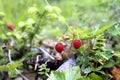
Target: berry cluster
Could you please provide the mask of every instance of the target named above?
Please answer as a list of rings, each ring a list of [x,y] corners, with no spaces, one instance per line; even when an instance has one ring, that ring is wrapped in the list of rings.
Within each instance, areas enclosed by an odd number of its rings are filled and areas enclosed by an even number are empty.
[[[55,46],[55,50],[60,53],[64,50],[64,45],[61,43],[57,43]],[[81,40],[74,40],[72,43],[73,47],[76,49],[80,48],[82,44]]]

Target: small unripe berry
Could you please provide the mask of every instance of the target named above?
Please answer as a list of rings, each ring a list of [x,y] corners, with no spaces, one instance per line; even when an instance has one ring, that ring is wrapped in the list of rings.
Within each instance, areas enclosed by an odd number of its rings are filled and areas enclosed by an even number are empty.
[[[14,30],[14,25],[10,24],[8,24],[7,27],[9,30]]]
[[[64,47],[62,43],[57,43],[55,46],[56,51],[60,53],[64,50]]]
[[[76,49],[80,48],[82,44],[81,40],[74,40],[73,43],[73,47]]]

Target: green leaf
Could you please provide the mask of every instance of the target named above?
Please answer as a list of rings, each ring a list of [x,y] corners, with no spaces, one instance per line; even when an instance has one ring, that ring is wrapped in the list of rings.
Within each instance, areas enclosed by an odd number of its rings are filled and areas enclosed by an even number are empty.
[[[102,33],[112,27],[115,27],[113,26],[117,23],[113,23],[112,25],[103,26],[102,28],[98,29],[98,31],[92,36],[96,36]]]
[[[93,66],[92,71],[100,71],[103,67],[104,66],[100,66],[96,68],[95,69]]]
[[[8,72],[10,78],[15,78],[19,73],[17,71],[13,70],[13,71]]]
[[[102,78],[96,74],[95,73],[91,73],[89,76],[90,79],[93,80],[102,80]]]
[[[24,57],[25,59],[26,60],[27,60],[34,56],[36,54],[33,52],[27,52]]]
[[[81,52],[85,51],[85,47],[83,46],[81,46],[80,49]]]
[[[80,78],[81,74],[80,76],[80,69],[77,65],[77,67],[75,67],[68,69],[64,72],[65,76],[65,80],[78,80],[76,79]]]
[[[15,70],[17,68],[22,65],[22,62],[20,61],[16,61],[18,62],[13,62],[6,65],[4,65],[0,66],[0,71],[7,71],[7,72]]]
[[[120,53],[115,53],[114,55],[120,58]]]
[[[0,65],[3,65],[8,62],[8,58],[4,58],[0,59]],[[4,57],[5,57],[5,56],[4,55]]]
[[[45,64],[41,64],[43,65],[39,66],[39,70],[38,74],[42,75],[46,75],[47,76],[50,70],[47,68]]]
[[[92,36],[87,36],[80,38],[83,40],[90,39],[95,37],[101,34],[105,31],[112,27],[115,27],[113,26],[117,23],[113,23],[113,24],[105,26],[101,27],[103,28],[98,29],[98,31],[96,33],[92,34],[90,35]]]
[[[91,80],[91,79],[83,77],[84,78],[80,78],[76,80]]]
[[[0,53],[0,57],[4,57],[6,55],[4,53]]]
[[[79,80],[77,79],[81,78],[80,70],[79,66],[75,66],[77,67],[73,67],[62,72],[58,71],[52,71],[50,75],[50,80]]]
[[[103,67],[106,68],[110,68],[114,66],[115,64],[116,63],[112,60],[108,60],[108,62],[107,60]]]
[[[65,80],[65,74],[63,72],[57,71],[52,71],[50,75],[50,80]]]
[[[82,70],[84,73],[90,73],[91,72],[91,68],[89,67]]]

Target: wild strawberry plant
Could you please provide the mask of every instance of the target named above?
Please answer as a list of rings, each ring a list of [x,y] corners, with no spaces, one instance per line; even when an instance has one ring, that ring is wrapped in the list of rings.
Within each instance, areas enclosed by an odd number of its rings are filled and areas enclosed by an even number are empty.
[[[0,49],[1,54],[0,55],[0,71],[7,71],[10,77],[16,77],[19,73],[22,77],[20,70],[19,68],[24,66],[26,64],[22,64],[22,61],[23,62],[30,59],[31,57],[35,55],[35,53],[30,49],[35,48],[39,48],[39,45],[36,43],[41,39],[46,38],[46,35],[54,38],[56,37],[60,39],[56,45],[54,45],[54,50],[58,52],[62,57],[65,61],[66,60],[77,54],[76,65],[78,67],[74,67],[70,69],[66,70],[62,72],[56,71],[52,71],[50,75],[49,76],[49,71],[44,64],[40,66],[40,68],[38,74],[41,75],[47,75],[51,80],[55,80],[59,78],[59,80],[106,80],[111,79],[110,73],[109,72],[113,67],[114,66],[120,67],[120,64],[119,45],[113,45],[118,43],[119,39],[118,35],[120,35],[119,29],[119,12],[118,3],[114,4],[114,0],[109,7],[110,11],[112,11],[114,16],[107,17],[113,20],[106,20],[109,22],[103,22],[107,19],[106,18],[101,20],[103,21],[99,24],[98,23],[101,18],[103,18],[104,13],[103,12],[107,10],[100,10],[103,7],[99,6],[104,4],[101,0],[99,4],[96,0],[96,4],[89,2],[87,3],[92,3],[87,5],[86,6],[86,11],[88,8],[88,11],[91,4],[93,8],[90,8],[90,12],[94,10],[97,12],[97,8],[100,8],[98,12],[101,12],[96,14],[100,16],[96,19],[94,13],[90,13],[93,15],[91,17],[95,19],[96,20],[92,20],[88,14],[83,10],[79,12],[79,8],[84,7],[84,5],[79,5],[77,4],[78,9],[78,13],[77,17],[75,15],[74,18],[79,17],[79,21],[80,22],[76,21],[77,25],[71,24],[67,24],[63,16],[61,16],[61,11],[58,7],[49,5],[49,2],[45,8],[38,8],[35,6],[29,8],[28,11],[27,18],[22,21],[18,21],[17,24],[12,23],[7,20],[6,19],[7,14],[0,12],[0,35],[1,33],[0,40],[0,44],[2,47],[2,49]],[[114,44],[112,44],[112,48],[108,48],[107,46],[109,42],[113,42]],[[67,26],[62,29],[64,33],[62,33],[61,28],[61,26]],[[108,4],[108,1],[107,0],[104,2]],[[81,2],[86,3],[86,0]],[[66,1],[68,0],[64,0],[64,5]],[[113,54],[114,49],[115,50],[115,54]],[[79,25],[81,27],[75,27]],[[71,14],[70,12],[67,14]],[[104,24],[109,23],[106,25]],[[72,74],[70,73],[75,72]],[[117,13],[116,15],[114,14]],[[68,16],[70,15],[65,15]],[[96,26],[97,23],[98,25]],[[55,27],[58,26],[57,28]]]
[[[6,55],[1,55],[1,60],[3,59],[5,60],[6,58],[7,62],[5,63],[1,63],[0,70],[1,71],[6,71],[6,70],[10,73],[9,76],[12,77],[16,77],[17,73],[16,75],[12,72],[17,72],[19,74],[16,68],[22,65],[17,64],[16,61],[20,59],[20,62],[30,59],[34,54],[35,56],[35,52],[32,52],[31,49],[36,47],[40,45],[36,45],[35,41],[36,42],[38,42],[40,39],[39,34],[40,36],[40,33],[45,26],[47,26],[55,24],[55,22],[60,21],[62,17],[60,14],[61,14],[61,12],[59,8],[55,6],[48,5],[44,8],[39,9],[35,7],[30,7],[28,10],[28,19],[25,21],[21,21],[16,25],[13,24],[15,23],[7,23],[6,19],[5,21],[4,13],[1,12],[0,16],[1,20],[1,28],[0,33],[2,34],[0,40],[1,46],[3,46],[3,50],[1,50],[1,54],[5,54]],[[1,65],[4,64],[9,64],[12,66],[6,65]],[[8,68],[12,69],[11,70],[6,69]],[[13,69],[10,68],[14,67]],[[17,71],[12,71],[15,70]],[[14,66],[15,64],[15,67]]]

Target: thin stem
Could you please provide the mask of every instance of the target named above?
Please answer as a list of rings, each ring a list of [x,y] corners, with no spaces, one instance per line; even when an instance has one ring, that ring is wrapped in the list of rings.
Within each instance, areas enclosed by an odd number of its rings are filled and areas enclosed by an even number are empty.
[[[8,56],[10,63],[12,63],[11,56],[11,50],[8,51]]]
[[[37,70],[39,58],[40,57],[42,56],[38,55],[36,61],[35,67],[34,70]]]
[[[17,71],[15,72],[18,72],[21,77],[25,79],[23,80],[30,80],[28,78],[21,74],[21,73],[18,69],[14,69]],[[11,54],[11,50],[8,51],[8,56],[10,63],[12,63]]]
[[[28,78],[21,74],[21,73],[18,69],[14,69],[17,71],[15,72],[18,72],[21,77],[25,79],[23,80],[30,80]]]
[[[32,33],[32,36],[30,40],[30,50],[32,46],[32,42],[34,38],[34,37],[36,34],[37,32],[38,34],[40,24],[41,24],[42,19],[46,12],[45,10],[41,16],[40,14],[40,18],[39,18],[37,23],[39,23],[35,25],[35,30],[33,35]]]

